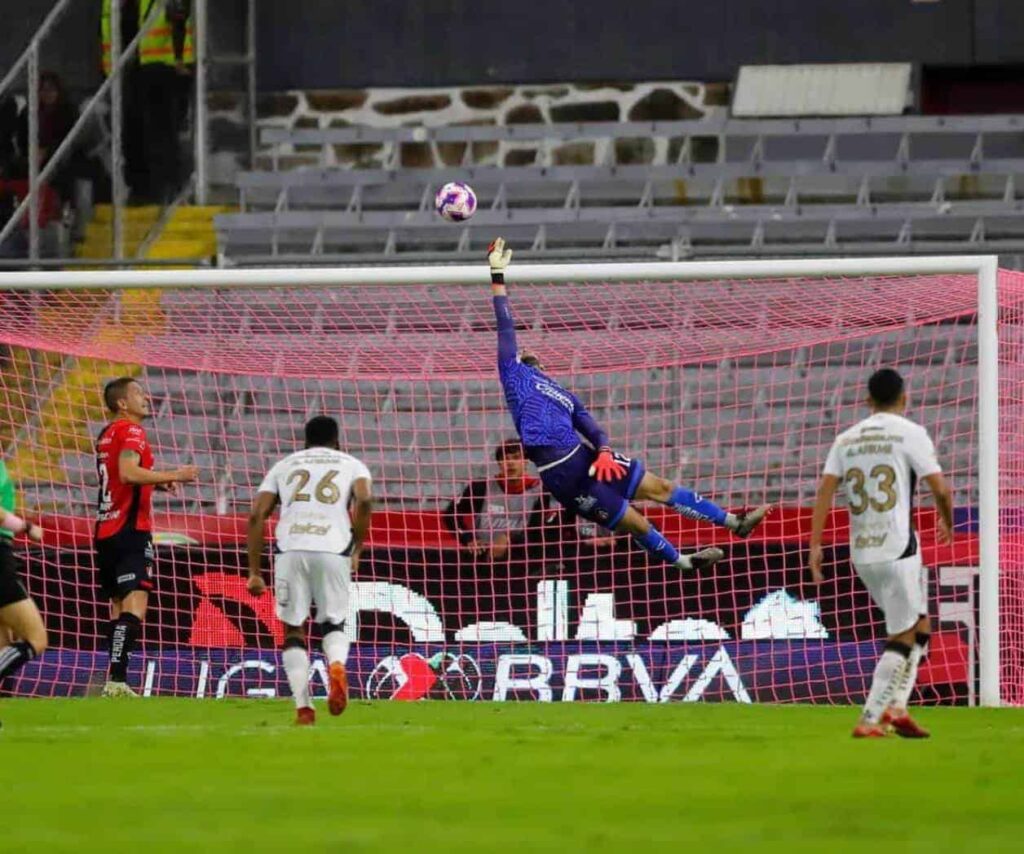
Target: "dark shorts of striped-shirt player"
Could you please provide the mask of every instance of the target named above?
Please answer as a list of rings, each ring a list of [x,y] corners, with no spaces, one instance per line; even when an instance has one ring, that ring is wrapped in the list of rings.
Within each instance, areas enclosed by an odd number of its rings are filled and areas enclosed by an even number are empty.
[[[0,538],[0,607],[4,607],[28,599],[28,594],[19,577],[19,563],[7,538]]]
[[[136,590],[149,590],[153,589],[152,576],[155,558],[152,536],[150,532],[125,528],[112,536],[95,541],[98,575],[101,591],[106,598],[121,599]]]

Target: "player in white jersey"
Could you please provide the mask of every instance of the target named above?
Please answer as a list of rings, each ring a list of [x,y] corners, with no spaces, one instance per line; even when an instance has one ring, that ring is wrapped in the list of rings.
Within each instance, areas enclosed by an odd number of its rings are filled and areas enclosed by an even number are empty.
[[[938,537],[942,543],[952,542],[952,499],[927,430],[903,416],[907,403],[903,378],[893,369],[881,369],[871,376],[868,386],[871,415],[839,435],[827,458],[819,488],[812,523],[810,569],[815,583],[822,582],[822,535],[835,492],[844,486],[850,520],[850,544],[852,564],[886,619],[887,641],[875,671],[865,707],[853,734],[856,738],[886,736],[888,726],[904,737],[928,737],[906,712],[921,656],[926,652],[930,631],[927,603],[927,578],[912,517],[917,480],[922,479],[932,492],[938,513]]]
[[[309,690],[309,660],[304,627],[315,602],[316,620],[322,626],[322,648],[328,662],[329,682],[328,706],[332,715],[342,714],[348,702],[345,666],[349,647],[345,624],[349,606],[349,587],[369,526],[372,508],[371,477],[365,464],[340,450],[338,424],[332,417],[316,416],[305,425],[306,448],[290,455],[273,466],[261,484],[250,514],[248,532],[249,592],[260,596],[265,588],[262,571],[265,523],[280,502],[281,510],[275,535],[278,554],[275,563],[276,614],[285,626],[283,662],[296,705],[298,725],[314,724],[315,716]]]

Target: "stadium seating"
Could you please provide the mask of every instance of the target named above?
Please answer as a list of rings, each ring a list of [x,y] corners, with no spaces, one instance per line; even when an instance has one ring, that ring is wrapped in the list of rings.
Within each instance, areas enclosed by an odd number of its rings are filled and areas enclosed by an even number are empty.
[[[825,120],[733,120],[717,114],[700,121],[404,128],[263,129],[262,139],[274,156],[297,147],[320,149],[320,169],[243,172],[237,180],[242,212],[217,218],[220,253],[229,262],[408,259],[449,261],[475,257],[498,228],[520,248],[521,257],[578,257],[581,247],[594,257],[675,257],[853,252],[1023,251],[1024,243],[1016,186],[1024,175],[1024,121],[1018,116],[968,117],[903,117]],[[438,221],[431,206],[435,189],[453,176],[469,181],[479,194],[480,208],[472,221],[457,227]],[[401,167],[402,145],[437,145],[464,142],[464,163],[450,169]],[[333,146],[356,143],[379,144],[387,149],[389,169],[344,169],[333,166]],[[651,140],[653,163],[618,162],[618,142]],[[578,140],[594,146],[593,163],[562,163],[558,145]],[[474,142],[498,143],[497,165],[472,162]],[[505,154],[529,144],[535,162],[509,166]]]

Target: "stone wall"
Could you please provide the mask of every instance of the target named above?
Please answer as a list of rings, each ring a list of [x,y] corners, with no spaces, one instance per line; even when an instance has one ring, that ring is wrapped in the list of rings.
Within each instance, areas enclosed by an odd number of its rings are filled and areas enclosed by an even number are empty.
[[[297,91],[261,95],[257,106],[260,127],[325,128],[358,125],[380,127],[515,124],[567,122],[680,120],[699,118],[728,105],[728,85],[681,82],[652,82],[426,89],[389,89]],[[612,152],[609,141],[580,141],[539,148],[536,143],[473,142],[468,161],[478,165],[522,165],[537,162],[584,164],[598,162],[657,163],[673,157],[673,140],[642,138],[616,141]],[[216,92],[209,95],[212,157],[211,172],[215,184],[230,185],[242,164],[246,138],[242,97],[236,92]],[[279,169],[318,166],[366,168],[384,166],[395,154],[389,145],[349,144],[326,147],[287,145],[259,149],[257,168],[270,168],[272,153],[278,156]],[[397,154],[397,162],[409,167],[452,166],[465,162],[466,143],[405,143]]]

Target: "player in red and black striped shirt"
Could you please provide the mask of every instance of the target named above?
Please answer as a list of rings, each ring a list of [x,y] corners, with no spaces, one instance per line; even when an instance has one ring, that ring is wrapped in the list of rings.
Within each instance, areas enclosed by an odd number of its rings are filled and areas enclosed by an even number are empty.
[[[153,488],[174,492],[178,484],[195,481],[199,471],[193,464],[166,471],[153,471],[153,454],[141,423],[151,415],[148,396],[140,384],[131,377],[122,377],[105,384],[103,396],[112,419],[100,433],[96,443],[96,461],[100,483],[95,542],[101,592],[111,601],[111,622],[109,628],[110,669],[103,696],[122,696],[135,695],[126,682],[128,660],[140,634],[152,583],[150,573],[154,560],[151,511]]]

